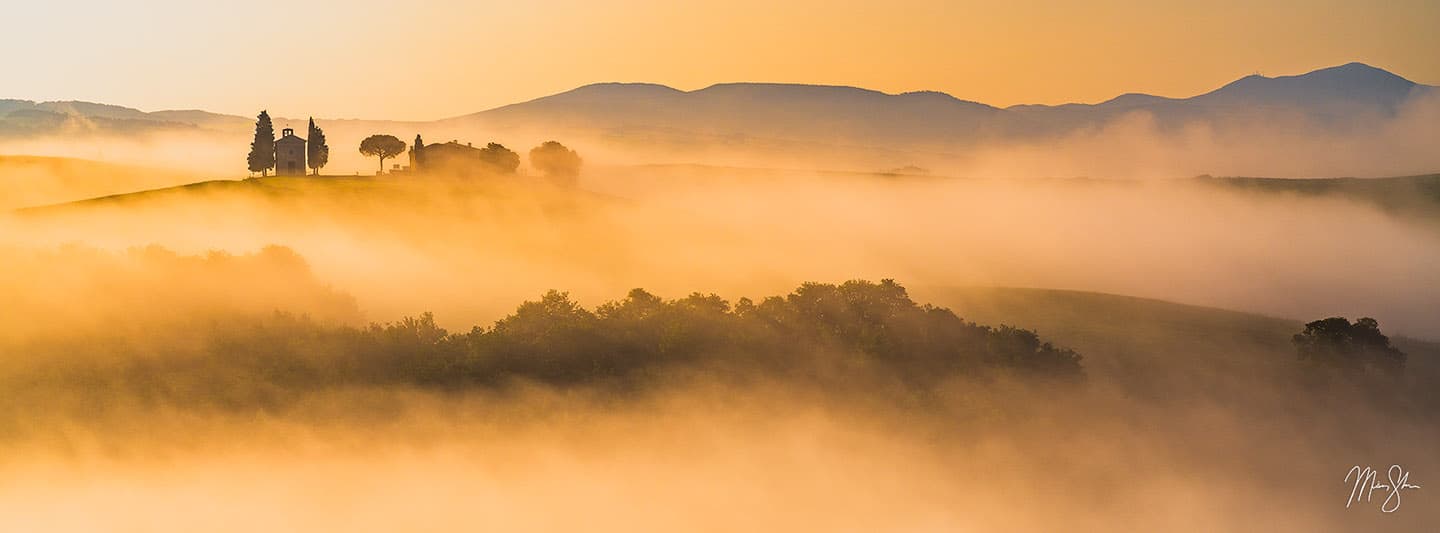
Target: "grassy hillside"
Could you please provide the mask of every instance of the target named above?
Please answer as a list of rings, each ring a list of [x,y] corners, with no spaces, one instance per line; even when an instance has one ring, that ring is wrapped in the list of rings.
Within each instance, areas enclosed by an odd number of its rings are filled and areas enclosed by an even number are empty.
[[[177,193],[240,191],[287,195],[300,193],[360,192],[360,186],[382,194],[396,192],[396,186],[413,189],[414,176],[321,176],[252,178],[243,180],[216,180],[177,185],[185,181],[178,173],[75,159],[26,156],[0,156],[0,183],[12,194],[28,194],[39,199],[47,196],[42,193],[28,193],[23,189],[46,186],[31,179],[22,185],[19,180],[30,174],[41,174],[68,187],[65,195],[50,195],[51,201],[10,202],[9,208],[74,202],[81,205],[133,200],[149,200]],[[1234,190],[1306,197],[1342,197],[1370,203],[1396,215],[1419,215],[1440,217],[1440,174],[1375,178],[1285,178],[1201,176],[1192,180],[1206,186]],[[598,190],[628,191],[637,187],[652,188],[684,183],[743,180],[770,181],[799,176],[814,176],[837,179],[893,179],[951,180],[960,178],[928,174],[922,169],[900,169],[870,172],[846,171],[804,171],[787,169],[681,164],[658,164],[591,168],[585,175]],[[1069,183],[1082,186],[1130,184],[1133,180],[1077,178],[1038,180],[1048,183]]]
[[[77,159],[57,157],[0,155],[0,209],[10,209],[66,202],[168,186],[194,181],[195,176],[181,172]]]
[[[1241,377],[1284,370],[1298,363],[1289,338],[1304,329],[1301,321],[1151,299],[1078,291],[1025,288],[915,288],[916,299],[948,307],[964,318],[984,324],[1010,324],[1036,330],[1041,336],[1085,354],[1084,366],[1091,375],[1113,378],[1131,388],[1156,394],[1169,394],[1185,388],[1224,389]],[[1407,373],[1414,380],[1440,383],[1440,344],[1400,337],[1391,341],[1408,354]]]
[[[35,207],[22,210],[28,212],[40,212],[58,209],[112,206],[160,200],[170,200],[194,194],[214,195],[219,194],[234,194],[241,195],[255,193],[278,195],[317,193],[331,194],[348,190],[359,190],[359,186],[374,187],[385,183],[370,177],[352,177],[308,176],[304,177],[272,177],[237,180],[213,180],[190,183],[176,186],[130,191]]]
[[[1431,217],[1440,217],[1440,174],[1376,178],[1328,178],[1294,179],[1251,177],[1196,178],[1202,183],[1219,187],[1276,194],[1288,194],[1304,196],[1326,196],[1345,197],[1374,204],[1391,213],[1404,214],[1420,214]]]
[[[276,201],[299,203],[310,202],[338,204],[354,207],[353,202],[386,204],[393,208],[403,207],[409,201],[432,200],[453,192],[478,193],[501,190],[512,185],[523,184],[532,192],[541,193],[560,192],[547,183],[531,178],[495,180],[448,180],[428,179],[421,181],[413,176],[400,175],[374,176],[322,176],[248,178],[236,180],[211,180],[176,186],[136,191],[21,209],[21,213],[34,214],[53,213],[78,209],[122,206],[182,200],[189,196],[205,196],[210,199],[232,199],[261,198]],[[584,193],[583,197],[593,198],[597,196]],[[570,190],[565,195],[575,196]]]

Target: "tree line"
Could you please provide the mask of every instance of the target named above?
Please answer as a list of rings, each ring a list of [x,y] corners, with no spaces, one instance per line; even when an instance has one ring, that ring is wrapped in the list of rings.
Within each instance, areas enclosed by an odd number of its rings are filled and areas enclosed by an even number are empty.
[[[560,181],[571,181],[579,175],[583,160],[576,151],[552,140],[531,149],[528,155],[532,168],[549,178]],[[479,163],[499,174],[516,174],[521,161],[519,154],[499,143],[491,142],[478,150]],[[405,142],[391,135],[377,134],[363,139],[358,150],[362,155],[379,158],[379,171],[384,172],[384,160],[402,155],[407,148]],[[421,135],[417,134],[412,146],[418,163],[424,161],[426,145]]]
[[[545,142],[529,151],[531,167],[546,177],[559,181],[571,182],[579,175],[583,160],[576,151],[554,140]],[[262,110],[257,117],[254,135],[246,166],[251,173],[259,172],[263,178],[276,166],[275,135],[272,121],[267,112]],[[406,152],[407,146],[405,142],[391,135],[378,134],[363,138],[358,149],[362,155],[378,158],[380,172],[384,171],[385,160],[397,157]],[[520,155],[501,144],[492,142],[479,151],[480,162],[497,173],[513,174],[519,169]],[[328,164],[329,150],[324,131],[316,125],[312,116],[309,120],[306,145],[307,165],[314,175],[319,175],[320,170]],[[417,134],[414,147],[419,153],[417,159],[423,158],[424,140]]]
[[[0,371],[0,385],[23,397],[50,397],[58,391],[104,391],[108,398],[119,392],[162,401],[242,407],[279,405],[308,392],[346,387],[412,387],[452,391],[480,388],[494,389],[525,382],[561,386],[657,386],[675,377],[700,375],[729,379],[789,380],[862,395],[872,385],[922,395],[956,379],[988,380],[1004,376],[1067,384],[1083,377],[1079,353],[1042,341],[1034,332],[1009,326],[987,327],[963,320],[947,309],[914,303],[901,285],[887,279],[878,283],[857,280],[839,284],[806,283],[787,295],[731,303],[711,293],[667,300],[638,288],[623,299],[586,309],[562,292],[551,291],[491,325],[453,333],[437,326],[431,314],[362,328],[322,325],[303,317],[277,315],[269,319],[206,319],[193,326],[152,337],[156,347],[125,342],[92,342],[84,357],[66,357],[75,347],[65,343],[52,355],[35,346],[43,365],[22,376]]]

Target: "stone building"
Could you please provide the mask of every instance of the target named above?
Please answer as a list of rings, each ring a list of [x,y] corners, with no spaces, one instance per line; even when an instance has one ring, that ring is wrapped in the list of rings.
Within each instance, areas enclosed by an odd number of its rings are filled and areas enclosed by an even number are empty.
[[[416,142],[410,150],[410,170],[420,172],[443,173],[455,175],[472,175],[486,172],[482,157],[482,150],[467,143],[461,144],[455,141],[425,145],[417,134]]]
[[[282,137],[275,141],[275,148],[276,176],[303,176],[306,172],[306,139],[295,135],[293,128],[284,128]]]

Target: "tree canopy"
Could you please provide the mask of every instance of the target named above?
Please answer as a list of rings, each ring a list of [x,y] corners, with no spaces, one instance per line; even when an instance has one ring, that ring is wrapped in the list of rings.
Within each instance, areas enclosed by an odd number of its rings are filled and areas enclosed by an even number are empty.
[[[909,397],[920,396],[965,379],[984,380],[1009,375],[1037,382],[1069,383],[1083,377],[1078,353],[1041,341],[1033,332],[1009,327],[992,328],[964,321],[946,309],[913,303],[901,285],[889,280],[879,282],[853,281],[837,284],[807,283],[788,295],[768,297],[757,303],[743,298],[733,304],[715,295],[697,293],[672,301],[635,288],[625,298],[587,309],[562,292],[550,291],[490,325],[455,334],[439,327],[431,314],[360,328],[326,325],[305,317],[278,314],[266,319],[208,320],[182,331],[191,340],[159,349],[119,343],[96,343],[98,353],[122,366],[99,374],[90,367],[97,358],[48,357],[40,376],[75,376],[75,387],[106,392],[161,383],[204,383],[205,387],[166,387],[145,389],[152,395],[184,395],[184,402],[244,404],[252,400],[269,402],[311,388],[354,386],[410,386],[451,391],[528,382],[559,386],[662,386],[673,376],[702,375],[724,378],[782,380],[859,390],[882,385]],[[39,383],[38,378],[20,376],[15,383]]]
[[[1311,361],[1323,366],[1353,372],[1380,371],[1390,375],[1402,371],[1407,355],[1391,345],[1389,338],[1381,332],[1376,319],[1366,317],[1358,319],[1353,323],[1342,317],[1331,317],[1307,323],[1302,332],[1293,336],[1292,340],[1300,359]]]
[[[359,146],[359,151],[362,155],[378,157],[380,173],[384,171],[384,159],[392,158],[399,155],[405,151],[406,147],[404,142],[391,135],[373,135],[364,139]]]
[[[549,291],[538,300],[526,302],[488,329],[478,327],[465,334],[435,333],[424,316],[406,336],[432,339],[423,343],[436,356],[427,363],[409,357],[411,367],[435,369],[431,379],[487,382],[520,378],[560,384],[620,377],[678,367],[713,366],[759,372],[772,376],[804,376],[857,355],[865,373],[891,375],[915,387],[928,388],[949,377],[1004,372],[1069,379],[1081,376],[1080,354],[1042,342],[1034,332],[1006,326],[993,328],[964,321],[946,309],[914,303],[901,285],[887,279],[879,283],[852,281],[841,284],[806,283],[788,296],[767,298],[758,304],[744,298],[733,304],[715,295],[696,293],[682,299],[666,300],[637,288],[621,299],[586,310],[563,292]]]
[[[276,163],[274,129],[267,111],[262,110],[257,117],[254,136],[249,154],[247,159],[249,172],[261,172],[263,176],[268,175],[268,170],[275,167]]]
[[[329,151],[325,135],[322,129],[316,126],[312,116],[309,122],[307,140],[307,163],[317,176],[321,168],[328,164],[328,157]]]
[[[412,160],[415,167],[413,170],[420,170],[424,168],[425,158],[425,144],[420,134],[417,134],[413,142],[411,149],[413,156]]]
[[[566,147],[560,143],[552,140],[544,143],[532,149],[529,153],[530,166],[551,179],[572,180],[579,175],[583,159],[573,150]]]
[[[520,165],[520,158],[518,154],[502,145],[497,143],[491,142],[480,152],[480,158],[488,167],[497,172],[505,174],[514,174]]]

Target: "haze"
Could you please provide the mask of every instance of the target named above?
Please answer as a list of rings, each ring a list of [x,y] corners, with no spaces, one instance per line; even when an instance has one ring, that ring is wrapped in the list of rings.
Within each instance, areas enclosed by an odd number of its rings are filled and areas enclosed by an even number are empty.
[[[1434,2],[1278,2],[1187,5],[1108,1],[1086,5],[895,2],[883,5],[610,2],[475,3],[261,2],[230,6],[169,2],[124,6],[53,3],[7,7],[0,45],[13,51],[0,92],[0,532],[459,531],[1424,531],[1440,519],[1440,156],[1440,71]],[[1098,103],[1005,107],[1015,102]]]

